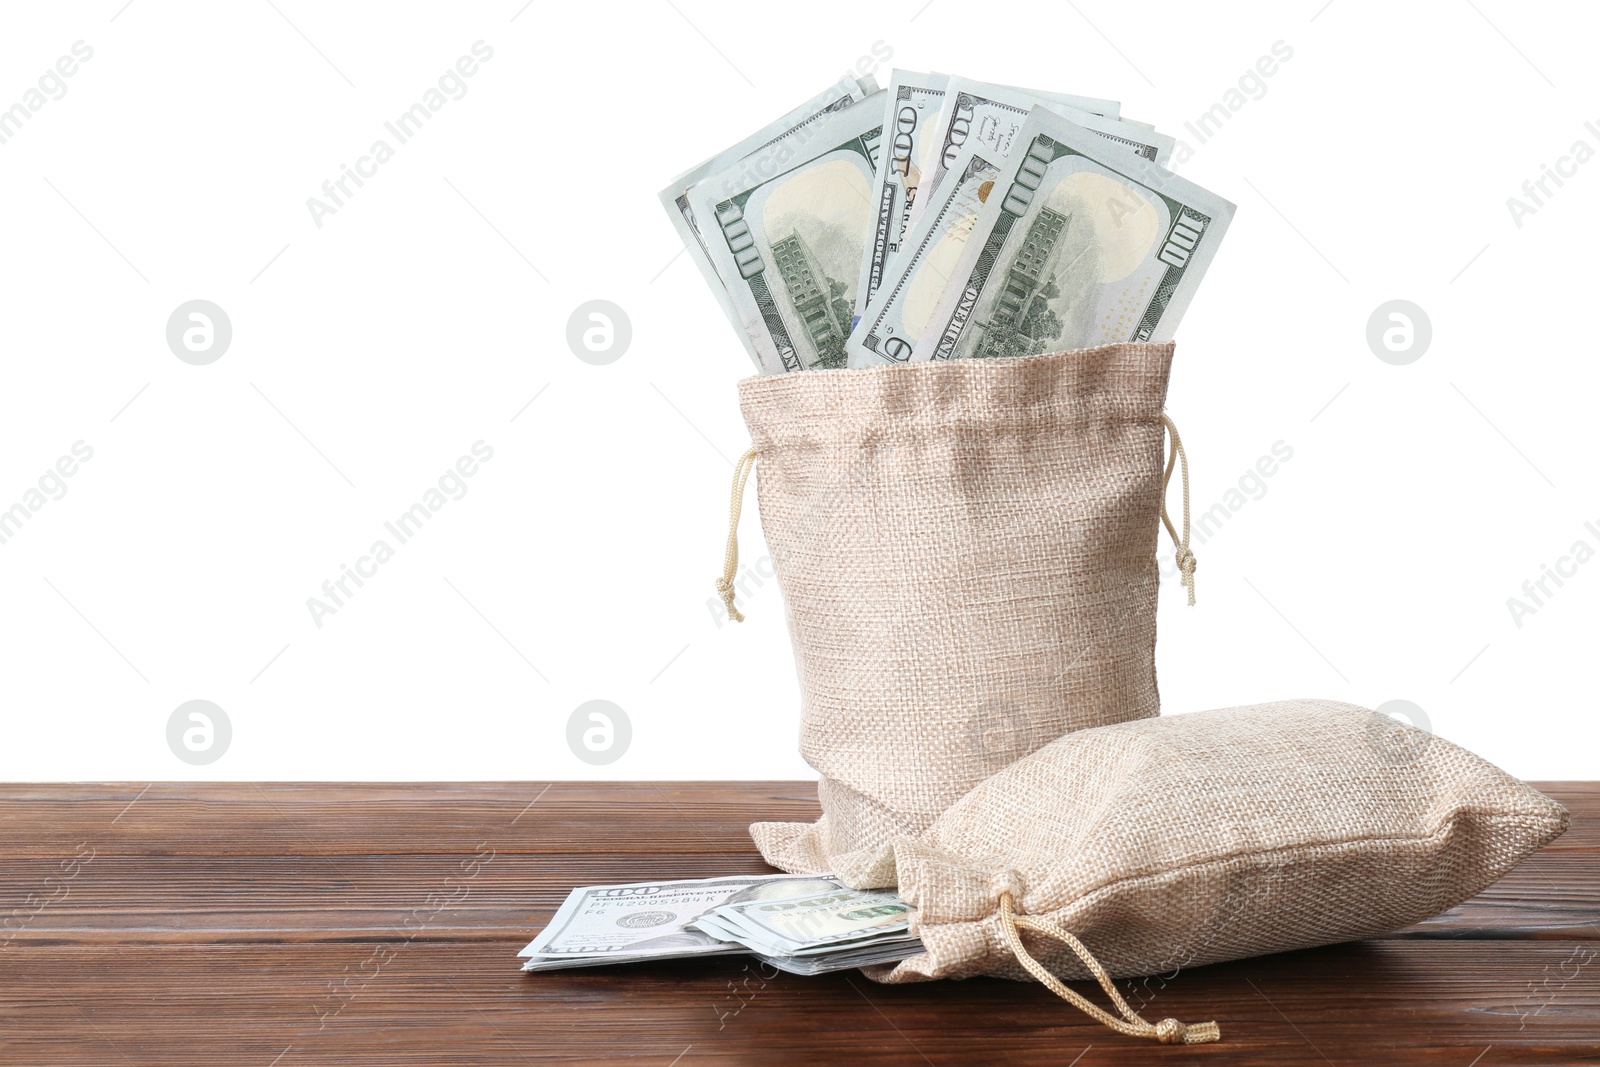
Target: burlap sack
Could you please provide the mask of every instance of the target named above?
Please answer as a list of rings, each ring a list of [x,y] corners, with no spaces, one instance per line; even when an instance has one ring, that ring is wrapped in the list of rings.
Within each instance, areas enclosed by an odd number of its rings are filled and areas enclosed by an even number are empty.
[[[1095,976],[1094,958],[1112,977],[1162,974],[1214,962],[1373,936],[1423,920],[1479,892],[1566,829],[1568,813],[1559,804],[1454,744],[1360,707],[1303,699],[1131,722],[1070,734],[986,780],[948,810],[924,835],[894,844],[899,894],[916,907],[912,927],[925,944],[924,954],[867,972],[886,983],[983,975],[1071,979]],[[1168,1040],[1216,1039],[1167,1022],[1151,1026],[1128,1010],[1117,1029]],[[1045,935],[1019,943],[1018,926]]]
[[[856,888],[893,885],[892,839],[921,833],[950,805],[995,771],[1069,731],[1157,715],[1154,663],[1157,534],[1162,516],[1163,414],[1172,344],[1120,344],[1035,357],[919,363],[748,379],[740,383],[741,406],[753,440],[762,524],[785,602],[802,694],[801,753],[820,774],[821,819],[815,824],[756,823],[750,832],[769,863],[789,872],[831,871]],[[730,541],[729,577],[736,567],[736,545]],[[732,611],[732,584],[722,585]]]

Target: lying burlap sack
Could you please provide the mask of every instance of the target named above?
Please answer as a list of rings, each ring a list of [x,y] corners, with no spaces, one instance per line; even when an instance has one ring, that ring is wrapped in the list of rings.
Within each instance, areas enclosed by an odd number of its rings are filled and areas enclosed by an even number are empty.
[[[740,383],[741,404],[754,444],[736,472],[732,524],[736,530],[744,477],[756,463],[761,520],[786,608],[802,694],[801,753],[818,772],[822,817],[816,824],[756,823],[750,832],[769,863],[792,873],[832,871],[855,888],[893,885],[892,838],[919,834],[945,809],[990,774],[1069,731],[1158,714],[1154,659],[1157,543],[1164,489],[1162,412],[1173,345],[1130,343],[1033,357],[918,363],[748,379]],[[737,543],[732,533],[721,588],[733,618]],[[1186,505],[1179,569],[1192,581]]]
[[[1146,1023],[1118,997],[1108,977],[1151,975],[1231,959],[1375,936],[1428,918],[1479,892],[1566,829],[1568,813],[1559,804],[1456,745],[1366,709],[1327,701],[1299,700],[1129,722],[1067,735],[983,782],[918,837],[894,844],[899,894],[916,908],[912,924],[926,948],[922,955],[867,971],[885,983],[985,975],[1037,978],[1122,1033],[1190,1043],[1216,1039],[1215,1024]],[[1121,1017],[1093,1008],[1059,979],[1099,978]],[[1044,935],[1024,945],[1020,929]]]

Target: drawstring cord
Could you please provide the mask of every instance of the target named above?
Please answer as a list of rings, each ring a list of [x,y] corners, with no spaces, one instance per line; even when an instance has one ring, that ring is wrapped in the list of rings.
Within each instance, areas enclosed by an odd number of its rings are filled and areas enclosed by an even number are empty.
[[[1152,1038],[1164,1044],[1194,1044],[1214,1042],[1220,1040],[1220,1030],[1215,1022],[1186,1025],[1175,1019],[1167,1018],[1151,1024],[1134,1012],[1118,991],[1106,971],[1074,935],[1052,923],[1016,914],[1011,893],[1000,895],[1000,928],[1009,948],[1024,968],[1054,993],[1112,1030],[1131,1037]],[[1022,943],[1018,928],[1028,928],[1055,938],[1071,949],[1091,972],[1117,1008],[1123,1018],[1111,1015],[1065,985],[1027,952]]]
[[[738,550],[737,535],[745,488],[750,474],[754,470],[757,447],[752,447],[742,454],[735,468],[732,484],[728,538],[726,543],[723,575],[716,580],[716,587],[726,607],[730,620],[737,622],[744,622],[744,617],[735,606],[735,580],[738,563]]]
[[[1198,563],[1190,547],[1190,499],[1189,466],[1185,449],[1175,423],[1163,412],[1161,419],[1171,443],[1162,483],[1161,518],[1174,545],[1175,557],[1182,583],[1186,587],[1188,606],[1195,606],[1194,572]],[[1181,459],[1183,531],[1181,540],[1168,514],[1166,504],[1166,492],[1176,466]]]

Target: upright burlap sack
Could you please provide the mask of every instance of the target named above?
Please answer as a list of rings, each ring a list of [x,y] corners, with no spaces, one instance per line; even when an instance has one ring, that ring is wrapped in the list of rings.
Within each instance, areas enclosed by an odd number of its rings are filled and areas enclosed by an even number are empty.
[[[858,889],[895,883],[890,840],[921,833],[949,806],[990,774],[1069,731],[1157,715],[1154,663],[1157,537],[1162,517],[1164,400],[1173,345],[1131,343],[1031,357],[920,363],[748,379],[740,383],[741,406],[752,437],[761,520],[785,603],[802,695],[801,753],[818,772],[822,817],[816,824],[756,823],[750,832],[769,863],[789,872],[831,872]],[[736,545],[732,540],[723,590],[732,614]],[[1187,578],[1193,577],[1186,546],[1178,554]]]
[[[1117,996],[1107,977],[1164,974],[1208,963],[1373,936],[1426,919],[1474,895],[1564,831],[1568,813],[1559,804],[1456,745],[1360,707],[1302,699],[1132,722],[1069,734],[991,777],[950,808],[923,834],[894,844],[899,894],[916,908],[912,924],[926,951],[901,963],[869,969],[869,975],[886,983],[986,975],[1038,979],[1121,1032],[1171,1041],[1216,1040],[1214,1025],[1147,1024]],[[1059,979],[1100,978],[1121,1017],[1085,1005]]]

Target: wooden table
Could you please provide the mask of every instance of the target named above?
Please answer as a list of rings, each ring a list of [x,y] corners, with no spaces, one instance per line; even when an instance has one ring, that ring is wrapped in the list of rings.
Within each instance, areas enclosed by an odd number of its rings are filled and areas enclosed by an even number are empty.
[[[815,788],[803,783],[306,784],[0,785],[0,916],[10,915],[0,948],[0,1064],[297,1067],[334,1064],[839,1065],[1104,1064],[1426,1064],[1450,1067],[1600,1063],[1600,783],[1545,783],[1574,813],[1569,833],[1483,895],[1439,918],[1379,940],[1195,969],[1150,986],[1148,1015],[1219,1020],[1224,1037],[1216,1046],[1168,1047],[1119,1037],[1035,985],[988,979],[884,988],[854,972],[811,978],[774,975],[739,957],[523,976],[515,954],[575,884],[765,871],[743,829],[751,819],[813,819]]]

